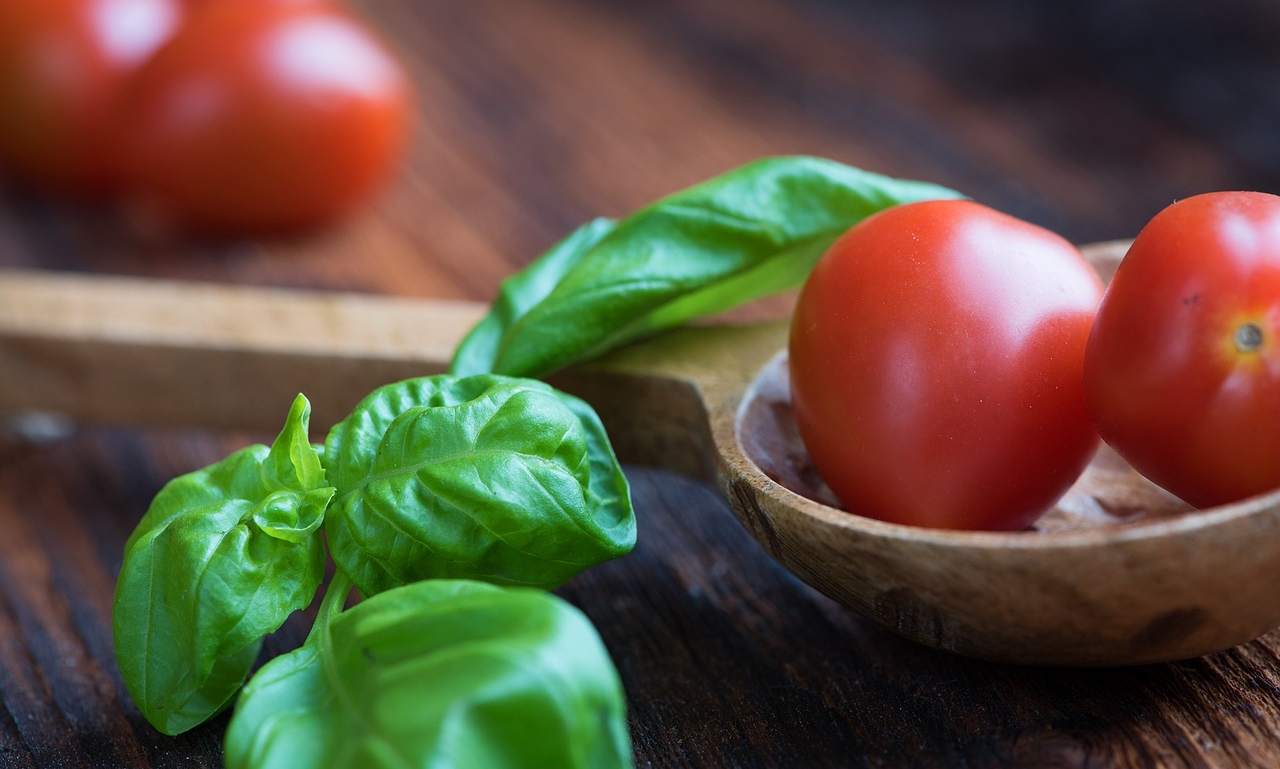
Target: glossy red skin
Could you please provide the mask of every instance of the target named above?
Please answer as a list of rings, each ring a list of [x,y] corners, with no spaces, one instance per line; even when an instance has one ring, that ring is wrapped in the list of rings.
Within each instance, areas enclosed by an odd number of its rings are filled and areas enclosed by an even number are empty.
[[[183,4],[175,0],[0,0],[0,175],[17,175],[38,188],[93,197],[110,191],[114,178],[113,161],[119,151],[110,127],[122,90],[131,74],[174,33],[183,15]]]
[[[790,365],[795,415],[805,443],[820,474],[851,512],[902,524],[949,529],[1013,530],[1027,527],[1074,482],[1096,448],[1097,438],[1087,416],[1083,386],[1083,359],[1090,326],[1103,289],[1098,276],[1069,242],[1046,230],[969,201],[931,201],[891,208],[855,226],[835,243],[814,270],[799,299],[791,329]]]
[[[412,95],[408,78],[395,58],[371,31],[336,6],[318,3],[222,0],[200,4],[176,37],[139,73],[131,92],[124,129],[129,138],[130,183],[137,198],[164,217],[194,230],[237,234],[296,230],[327,222],[361,204],[387,180],[403,155],[412,120]]]
[[[1163,210],[1140,233],[1108,287],[1088,349],[1086,376],[1090,408],[1103,438],[1144,475],[1195,506],[1204,507],[1232,502],[1280,487],[1280,196],[1253,192],[1219,192],[1190,197]],[[1253,322],[1262,333],[1261,345],[1253,352],[1240,351],[1234,341],[1238,328]]]

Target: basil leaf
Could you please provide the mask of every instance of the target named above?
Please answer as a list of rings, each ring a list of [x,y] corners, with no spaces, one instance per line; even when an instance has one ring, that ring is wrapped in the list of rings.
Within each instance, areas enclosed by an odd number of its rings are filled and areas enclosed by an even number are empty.
[[[243,690],[227,734],[225,757],[227,769],[366,769],[424,767],[459,769],[614,769],[632,766],[621,684],[595,629],[579,611],[551,595],[534,590],[501,588],[465,581],[429,581],[389,590],[337,615],[302,648],[266,664]]]
[[[843,232],[869,215],[901,203],[960,196],[951,190],[927,183],[892,179],[819,158],[783,157],[760,160],[668,197],[619,222],[598,220],[585,226],[505,283],[492,310],[466,337],[455,354],[451,371],[458,375],[496,373],[519,376],[541,376],[645,336],[801,284],[829,245]]]
[[[174,479],[162,489],[127,542],[113,609],[116,660],[128,691],[147,720],[165,734],[177,734],[194,727],[222,709],[242,685],[259,652],[262,638],[277,629],[289,614],[310,604],[323,576],[324,553],[319,528],[335,489],[327,486],[319,457],[307,439],[310,405],[300,394],[272,447],[251,446],[210,467]]]
[[[377,389],[328,434],[325,453],[331,481],[339,489],[325,524],[332,557],[366,596],[423,579],[449,577],[554,588],[587,567],[631,551],[636,533],[628,486],[599,419],[587,404],[539,382],[488,375],[460,379],[446,375],[409,380]]]

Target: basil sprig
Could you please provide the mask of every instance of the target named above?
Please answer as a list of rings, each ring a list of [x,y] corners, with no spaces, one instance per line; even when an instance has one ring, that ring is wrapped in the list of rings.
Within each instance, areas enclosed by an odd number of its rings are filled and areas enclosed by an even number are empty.
[[[344,612],[323,609],[318,630],[303,647],[266,665],[244,690],[227,734],[226,765],[231,769],[401,769],[405,767],[439,767],[451,769],[607,769],[631,766],[630,749],[620,681],[594,628],[579,611],[549,594],[529,589],[505,589],[476,582],[439,580],[416,583],[384,592]]]
[[[213,716],[244,686],[226,741],[226,762],[236,769],[432,766],[441,769],[626,769],[631,766],[623,694],[612,664],[590,622],[569,605],[536,590],[483,584],[555,587],[583,569],[631,550],[637,536],[628,487],[599,419],[587,404],[539,382],[500,375],[540,375],[697,317],[800,284],[826,247],[847,227],[895,204],[957,195],[935,185],[894,180],[816,158],[778,158],[760,161],[660,201],[622,221],[591,221],[505,284],[493,309],[456,350],[452,374],[391,384],[372,393],[315,448],[308,443],[309,402],[299,395],[272,447],[254,446],[165,485],[127,542],[113,610],[116,656],[125,685],[145,717],[163,733],[178,734]],[[337,569],[309,638],[301,648],[269,663],[244,685],[264,637],[313,600],[324,572],[326,535]],[[353,583],[368,599],[343,610]]]
[[[114,609],[116,657],[129,692],[150,723],[169,735],[188,730],[222,709],[239,689],[258,654],[262,638],[312,601],[323,575],[324,552],[320,530],[328,511],[330,546],[339,566],[367,595],[429,577],[475,577],[498,583],[555,586],[587,567],[630,551],[636,538],[628,487],[597,416],[587,405],[540,382],[492,376],[461,378],[438,376],[392,384],[375,391],[332,431],[323,453],[331,469],[327,476],[318,451],[308,443],[309,402],[299,395],[274,446],[249,447],[208,468],[175,479],[161,491],[127,543]]]
[[[382,387],[363,400],[326,440],[325,461],[338,492],[325,525],[333,558],[366,596],[425,578],[472,578],[495,583],[553,588],[588,567],[631,551],[637,534],[627,484],[598,417],[587,404],[537,381],[486,375],[462,378],[443,376],[420,378]]]
[[[326,508],[335,490],[327,485],[319,457],[307,439],[310,404],[299,395],[272,447],[251,446],[208,468],[176,478],[163,488],[128,541],[116,591],[113,618],[117,664],[134,701],[153,726],[167,734],[177,734],[197,725],[223,708],[243,683],[258,655],[263,637],[277,629],[292,612],[311,603],[323,576],[324,552],[319,531]]]
[[[825,250],[845,230],[874,213],[901,203],[960,196],[934,184],[889,178],[816,157],[779,157],[757,161],[668,197],[618,222],[601,218],[586,224],[503,284],[491,311],[469,334],[456,351],[451,370],[455,374],[495,373],[516,376],[542,376],[642,337],[800,285]]]

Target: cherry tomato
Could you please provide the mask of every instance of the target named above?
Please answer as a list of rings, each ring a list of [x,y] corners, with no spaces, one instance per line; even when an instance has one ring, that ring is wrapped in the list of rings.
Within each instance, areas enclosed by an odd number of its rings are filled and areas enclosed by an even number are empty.
[[[194,229],[231,232],[291,230],[323,223],[362,202],[386,180],[402,154],[411,124],[411,88],[401,66],[373,33],[338,8],[322,3],[281,2],[265,4],[260,0],[221,0],[202,4],[180,31],[139,73],[130,92],[123,126],[130,150],[126,159],[134,195],[166,217]]]
[[[972,202],[948,200],[910,204],[883,211],[849,230],[826,253],[802,290],[791,327],[790,366],[795,414],[802,437],[821,476],[851,512],[898,523],[948,529],[1019,529],[1027,526],[1073,483],[1091,456],[1098,440],[1086,413],[1083,379],[1085,346],[1102,287],[1099,278],[1074,247],[1056,234]]]
[[[1193,505],[1202,507],[1233,502],[1280,486],[1280,196],[1254,192],[1219,192],[1190,197],[1163,210],[1142,230],[1120,266],[1104,298],[1088,348],[1086,378],[1090,408],[1102,437],[1140,472]]]
[[[183,5],[176,0],[0,0],[0,173],[15,172],[34,184],[59,191],[90,195],[104,193],[111,185],[111,160],[118,152],[109,129],[123,85],[131,73],[173,34],[181,19]]]

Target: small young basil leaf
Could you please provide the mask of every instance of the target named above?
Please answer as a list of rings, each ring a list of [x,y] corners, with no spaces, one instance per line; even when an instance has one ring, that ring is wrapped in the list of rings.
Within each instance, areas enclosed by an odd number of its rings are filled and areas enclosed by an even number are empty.
[[[548,593],[461,581],[426,581],[387,591],[335,616],[301,648],[266,664],[243,689],[226,737],[225,761],[228,769],[402,769],[410,766],[473,769],[622,769],[632,765],[623,694],[618,676],[595,629],[579,611]]]
[[[319,529],[335,489],[327,486],[319,457],[307,439],[310,405],[300,394],[272,447],[251,446],[210,467],[174,479],[162,489],[127,542],[113,609],[116,660],[128,691],[145,717],[159,730],[172,736],[194,727],[222,709],[241,686],[257,656],[263,637],[277,629],[291,613],[310,604],[323,576],[324,551]]]
[[[456,351],[451,370],[456,375],[495,373],[517,376],[542,376],[573,363],[589,359],[628,342],[801,284],[829,245],[845,230],[872,214],[895,205],[922,200],[959,197],[958,193],[935,185],[880,176],[828,160],[808,157],[782,157],[760,160],[670,196],[618,222],[598,220],[583,227],[504,283],[492,311],[470,332]]]
[[[631,551],[637,533],[627,484],[598,417],[588,405],[541,382],[488,375],[460,378],[445,375],[408,380],[377,389],[328,434],[325,456],[331,482],[338,490],[325,525],[332,558],[366,595],[429,578],[463,578],[548,588],[557,586],[587,567]]]

